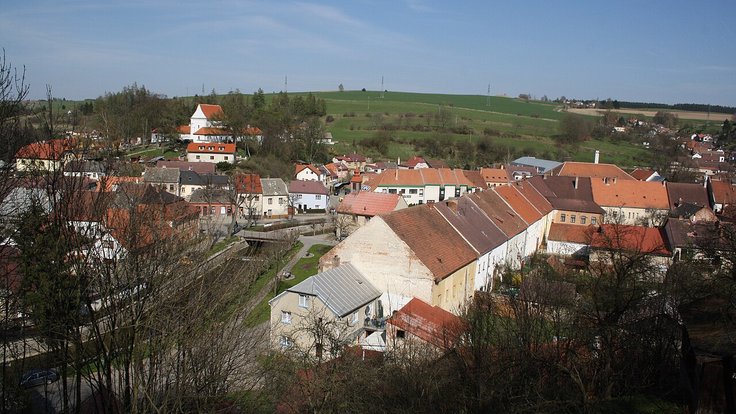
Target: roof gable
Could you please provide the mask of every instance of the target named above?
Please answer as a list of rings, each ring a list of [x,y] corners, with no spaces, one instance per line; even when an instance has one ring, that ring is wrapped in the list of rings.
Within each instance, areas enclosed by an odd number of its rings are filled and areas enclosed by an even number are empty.
[[[517,214],[519,214],[526,223],[530,224],[535,222],[542,218],[542,214],[514,187],[508,186],[501,186],[493,189],[492,191],[496,191],[511,207]]]
[[[372,301],[378,298],[381,294],[356,268],[349,263],[345,263],[335,268],[322,272],[310,277],[286,291],[302,294],[316,296],[338,317],[343,317]]]
[[[214,119],[218,120],[224,118],[224,113],[220,105],[208,104],[198,104],[198,110],[201,111],[205,118],[209,120],[213,120]]]
[[[476,259],[476,254],[460,235],[447,223],[432,205],[421,205],[397,211],[381,216],[394,233],[410,248],[424,265],[434,274],[436,282],[443,279]]]

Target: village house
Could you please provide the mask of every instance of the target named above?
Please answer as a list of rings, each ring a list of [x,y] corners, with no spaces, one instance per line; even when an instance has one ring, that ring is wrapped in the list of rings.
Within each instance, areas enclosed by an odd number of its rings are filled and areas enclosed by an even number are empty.
[[[210,189],[225,189],[229,187],[229,180],[227,176],[214,174],[200,174],[194,171],[186,170],[182,170],[180,173],[180,193],[179,195],[189,202],[189,199],[196,190],[207,188]]]
[[[143,182],[155,186],[164,190],[171,194],[178,196],[180,195],[180,170],[177,168],[167,168],[147,167],[143,175]]]
[[[511,165],[514,166],[531,167],[535,169],[538,174],[545,174],[555,168],[561,165],[561,163],[556,161],[542,159],[538,159],[534,157],[524,156],[526,157],[521,157],[511,162]]]
[[[426,160],[422,157],[417,156],[413,156],[403,163],[399,162],[397,167],[400,169],[413,169],[430,168],[430,167]]]
[[[524,242],[525,249],[521,253],[524,258],[532,255],[541,245],[548,228],[551,217],[547,216],[553,211],[552,207],[546,199],[539,194],[532,202],[517,189],[522,187],[522,183],[518,183],[513,186],[506,186],[498,187],[494,189],[510,208],[517,213],[526,224],[526,227],[524,231],[526,239]],[[535,191],[529,183],[525,185],[530,189],[529,196]]]
[[[582,257],[588,257],[592,234],[596,227],[592,225],[585,226],[560,223],[552,223],[547,239],[547,253],[556,255]]]
[[[636,168],[630,174],[634,179],[641,181],[662,181],[665,179],[659,175],[656,171],[650,169]]]
[[[365,164],[372,162],[364,156],[356,153],[348,155],[337,156],[332,159],[332,163],[343,163],[348,170],[353,170],[357,169],[364,172]]]
[[[423,204],[442,201],[449,198],[458,197],[468,192],[474,191],[477,187],[466,175],[466,171],[457,169],[445,169],[424,168],[413,170],[388,170],[376,176],[370,183],[371,191],[393,194],[399,194],[403,196],[409,205]]]
[[[703,184],[691,183],[687,183],[667,182],[666,185],[670,207],[670,211],[674,212],[677,208],[687,204],[688,205],[696,207],[699,209],[705,207],[710,208],[710,200],[707,189],[708,181],[706,180]]]
[[[226,162],[232,164],[236,163],[236,157],[237,153],[236,148],[236,144],[228,143],[204,142],[193,143],[195,142],[187,144],[187,162],[207,162],[216,164],[220,162]]]
[[[720,181],[712,180],[710,183],[710,196],[714,211],[719,214],[723,212],[724,208],[736,204],[736,186],[727,181]]]
[[[597,262],[612,266],[617,252],[633,255],[634,259],[638,256],[644,257],[654,267],[654,271],[663,274],[671,263],[672,254],[667,245],[663,228],[616,224],[602,224],[597,230],[592,233],[590,247],[590,262]]]
[[[231,190],[215,189],[205,187],[194,190],[190,196],[189,203],[200,211],[200,216],[209,220],[214,220],[221,219],[225,217],[231,217],[235,209],[233,202]]]
[[[348,262],[361,272],[371,284],[385,294],[382,298],[384,304],[390,304],[392,309],[398,309],[413,296],[450,311],[459,312],[473,295],[476,258],[475,252],[438,212],[432,205],[424,205],[392,212],[385,215],[375,217],[344,240],[323,256],[320,261],[320,268],[324,271]]]
[[[508,174],[508,170],[501,168],[481,168],[480,172],[485,182],[487,187],[494,187],[503,185],[507,185],[510,183],[511,179]]]
[[[606,211],[606,222],[631,225],[660,226],[664,224],[664,218],[668,215],[670,205],[665,183],[653,182],[645,182],[634,180],[620,180],[607,178],[602,180],[593,178],[591,185],[594,201]]]
[[[368,222],[376,215],[388,213],[392,211],[400,210],[408,207],[406,201],[399,194],[391,194],[368,192],[358,192],[349,194],[341,198],[335,212],[336,216],[335,220],[336,224],[336,237],[339,239],[345,238],[354,231]]]
[[[286,183],[280,178],[262,178],[261,181],[263,194],[261,208],[264,217],[273,218],[283,218],[289,216],[289,192]]]
[[[161,160],[157,161],[155,166],[161,168],[177,168],[181,171],[191,171],[195,172],[199,174],[215,174],[216,170],[216,164],[209,162],[194,162],[174,160]]]
[[[262,198],[263,198],[263,192],[262,181],[259,175],[255,174],[237,174],[234,178],[235,191],[236,197],[236,203],[238,210],[238,216],[244,218],[251,220],[264,214]]]
[[[52,172],[61,171],[68,162],[79,159],[79,156],[74,153],[75,142],[68,139],[54,139],[50,140],[32,143],[22,147],[15,153],[15,168],[17,172]]]
[[[65,177],[85,177],[94,180],[99,180],[106,175],[106,168],[101,162],[95,161],[85,161],[71,160],[63,167]]]
[[[396,312],[387,320],[386,329],[386,346],[389,351],[401,353],[403,350],[420,348],[425,352],[435,352],[439,356],[459,344],[463,333],[467,327],[461,318],[439,307],[431,305],[414,297],[403,307]]]
[[[586,177],[543,176],[536,176],[527,182],[545,197],[554,209],[549,222],[570,224],[583,226],[600,224],[604,221],[605,211],[599,205],[594,202],[590,178]]]
[[[473,290],[490,291],[501,270],[506,264],[507,243],[508,238],[486,213],[467,196],[432,204],[443,217],[474,251],[476,256],[474,283]]]
[[[347,263],[319,273],[284,291],[269,301],[271,309],[270,318],[271,346],[287,350],[291,349],[319,357],[334,357],[341,349],[332,348],[347,343],[357,343],[370,331],[374,331],[380,324],[374,322],[382,319],[386,316],[379,300],[381,294],[358,269]]]
[[[249,126],[240,132],[236,133],[228,129],[224,123],[225,115],[220,105],[206,104],[199,104],[191,116],[189,125],[182,125],[177,128],[180,140],[196,143],[219,143],[231,141],[235,138],[237,140],[245,137],[261,142],[262,138],[262,132],[259,128]],[[154,139],[154,135],[152,133],[152,143]],[[158,135],[156,138],[161,139]]]
[[[288,183],[289,204],[299,212],[307,212],[311,210],[326,211],[329,204],[329,194],[327,188],[319,181],[305,181],[293,180]]]
[[[294,179],[301,181],[318,181],[322,182],[326,184],[327,178],[325,174],[316,166],[312,164],[297,164],[295,167]]]

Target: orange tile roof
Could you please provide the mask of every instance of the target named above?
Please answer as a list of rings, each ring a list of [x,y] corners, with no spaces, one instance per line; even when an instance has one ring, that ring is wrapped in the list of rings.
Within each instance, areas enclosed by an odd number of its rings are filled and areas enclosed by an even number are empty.
[[[20,148],[16,154],[16,158],[23,159],[30,159],[53,160],[57,161],[61,159],[64,153],[72,150],[74,146],[74,141],[63,139],[54,139],[46,141],[32,143]]]
[[[386,170],[377,176],[375,180],[372,184],[373,188],[384,186],[414,186],[437,185],[451,185],[466,186],[471,189],[476,186],[463,174],[463,170],[443,168],[439,169],[427,168],[408,170],[400,169],[392,170]]]
[[[500,168],[481,168],[480,171],[481,174],[486,183],[509,183],[510,179],[509,180],[508,170]]]
[[[195,142],[187,144],[187,153],[206,153],[229,154],[234,154],[236,151],[236,144],[230,143],[212,143],[208,142],[202,143],[196,143]]]
[[[558,176],[572,176],[598,178],[602,179],[607,177],[611,178],[615,177],[619,180],[635,180],[635,179],[619,167],[613,164],[600,164],[581,162],[565,162],[560,166],[552,170],[552,175]]]
[[[97,182],[96,191],[100,191],[109,192],[114,191],[116,187],[124,183],[143,183],[143,177],[116,176],[104,176]]]
[[[195,135],[202,135],[217,136],[230,135],[230,133],[227,129],[223,128],[215,127],[202,127],[192,134]]]
[[[510,186],[501,186],[485,191],[494,191],[499,194],[524,221],[529,224],[533,223],[541,219],[543,215],[515,188]]]
[[[711,181],[711,185],[714,199],[716,203],[721,204],[736,204],[736,187],[728,182],[724,181]]]
[[[439,307],[430,305],[416,298],[412,298],[406,305],[396,312],[388,319],[388,323],[425,341],[437,347],[444,349],[448,349],[452,347],[457,343],[465,329],[466,325],[461,318]]]
[[[590,182],[595,203],[603,207],[629,207],[636,208],[669,209],[669,204],[666,186],[659,182],[650,182],[631,180],[618,180],[614,183],[611,179],[607,183],[602,180],[595,179]]]
[[[552,223],[549,232],[547,239],[551,241],[557,241],[584,244],[590,244],[593,232],[596,230],[596,227],[591,225],[588,226],[562,223]]]
[[[629,251],[639,253],[666,255],[670,254],[665,242],[665,238],[662,233],[662,229],[649,227],[609,224],[604,224],[600,226],[599,230],[593,233],[591,241],[591,247],[600,249]]]
[[[636,168],[638,169],[633,170],[630,174],[632,177],[640,181],[645,181],[656,172],[654,170],[648,169]]]
[[[352,214],[371,217],[380,214],[388,213],[395,210],[401,196],[398,194],[378,193],[366,191],[362,191],[357,193],[353,193],[346,195],[338,205],[336,209],[337,213]]]
[[[190,134],[191,132],[191,127],[188,125],[182,125],[177,127],[177,132],[181,134]]]
[[[206,104],[198,104],[207,119],[218,119],[223,117],[224,113],[220,105]]]
[[[551,212],[554,208],[550,202],[529,182],[525,181],[517,181],[512,184],[511,185],[525,197],[541,214],[545,215]]]
[[[319,176],[321,174],[319,170],[314,165],[310,164],[297,164],[295,167],[295,176],[300,172],[304,170],[305,169],[309,169],[317,175]]]
[[[236,192],[239,194],[262,194],[263,192],[260,175],[256,174],[239,174],[235,176],[235,182]]]
[[[432,205],[425,204],[392,212],[381,216],[394,233],[405,242],[418,258],[433,274],[437,283],[461,268],[476,260],[475,252],[467,243],[437,211]]]

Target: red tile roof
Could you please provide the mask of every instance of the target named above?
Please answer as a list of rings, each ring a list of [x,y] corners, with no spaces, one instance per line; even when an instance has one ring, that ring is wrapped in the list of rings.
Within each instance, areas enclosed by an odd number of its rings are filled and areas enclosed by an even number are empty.
[[[569,224],[559,223],[551,223],[547,240],[584,244],[590,244],[593,232],[596,230],[596,227],[591,225],[589,226]]]
[[[427,163],[425,162],[424,158],[416,156],[411,156],[404,164],[405,166],[411,169],[415,168],[417,164],[422,163]]]
[[[598,178],[602,179],[607,177],[611,178],[615,177],[619,180],[633,180],[635,179],[619,167],[613,164],[600,164],[581,162],[565,162],[560,166],[552,170],[552,175],[559,176],[572,176]]]
[[[435,306],[430,305],[415,297],[402,308],[391,316],[387,322],[392,325],[437,347],[444,349],[452,348],[459,340],[466,326],[462,319],[445,310]]]
[[[433,274],[437,283],[456,271],[476,260],[476,255],[474,251],[466,242],[444,219],[432,205],[421,205],[392,212],[381,217],[400,239],[404,241],[419,259]]]
[[[262,194],[263,192],[261,180],[260,176],[256,174],[239,174],[235,176],[235,181],[236,193],[241,194]]]
[[[198,104],[207,119],[219,119],[223,117],[224,113],[220,105],[206,104]]]
[[[659,182],[648,182],[632,180],[619,180],[614,182],[610,179],[607,183],[602,180],[595,179],[590,181],[594,200],[598,205],[608,207],[619,207],[646,208],[669,210],[669,204],[667,192],[664,184]]]
[[[714,198],[716,203],[721,204],[736,204],[736,187],[728,182],[724,181],[711,181],[711,185]]]
[[[229,154],[234,154],[236,151],[236,144],[230,143],[212,143],[208,142],[202,143],[196,143],[195,142],[187,144],[187,153],[206,153]]]
[[[63,154],[72,150],[74,146],[74,141],[63,139],[53,139],[51,140],[32,143],[20,148],[16,154],[16,158],[23,159],[55,160],[56,161],[61,160]]]
[[[177,132],[181,134],[190,134],[191,132],[191,127],[188,125],[182,125],[177,127]]]
[[[525,180],[514,182],[511,186],[521,193],[543,216],[551,212],[554,208],[550,202],[530,183]]]
[[[599,230],[593,233],[591,241],[591,247],[600,249],[613,250],[621,250],[639,253],[665,255],[669,255],[670,253],[665,242],[665,238],[660,228],[624,225],[608,224],[604,224],[599,227]]]
[[[353,193],[346,195],[338,205],[336,209],[337,213],[352,214],[371,217],[380,214],[384,214],[396,210],[398,204],[402,195],[397,194],[379,193],[367,191],[360,191],[362,192]]]

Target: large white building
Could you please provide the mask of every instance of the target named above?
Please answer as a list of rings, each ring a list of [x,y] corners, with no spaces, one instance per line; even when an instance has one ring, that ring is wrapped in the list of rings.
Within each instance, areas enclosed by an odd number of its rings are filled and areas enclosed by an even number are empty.
[[[233,136],[232,132],[225,128],[224,120],[225,115],[220,105],[204,104],[199,104],[190,119],[190,124],[179,126],[178,131],[182,140],[188,140],[195,143],[208,142],[224,142],[232,140]],[[262,133],[259,128],[249,127],[237,135],[243,136],[246,135],[255,138],[260,142]]]

